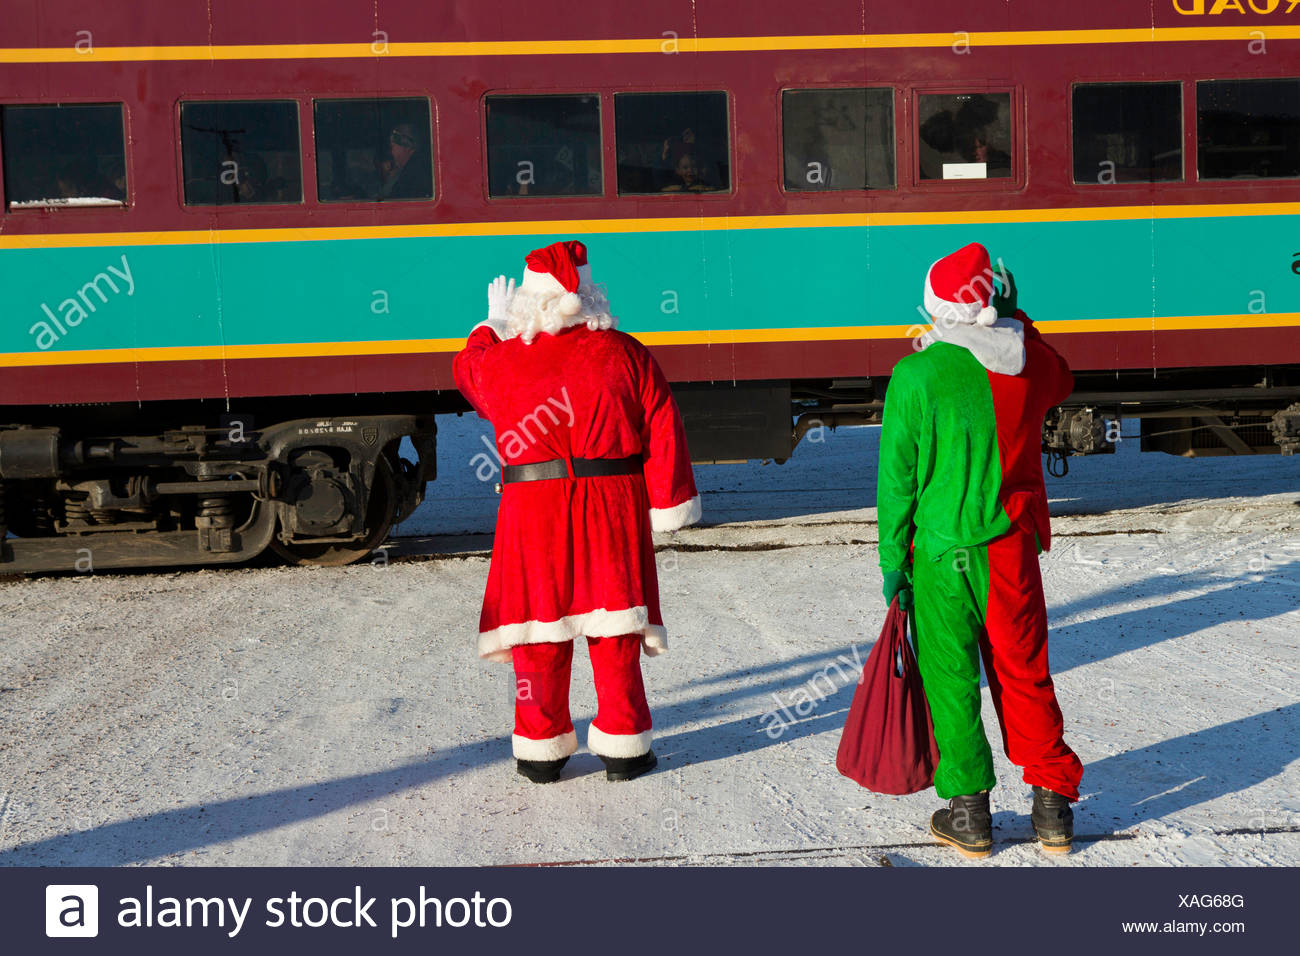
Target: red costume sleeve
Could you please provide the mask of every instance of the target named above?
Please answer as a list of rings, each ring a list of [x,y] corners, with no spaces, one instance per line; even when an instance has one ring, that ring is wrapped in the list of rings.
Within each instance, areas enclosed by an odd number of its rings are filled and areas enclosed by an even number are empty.
[[[1074,388],[1074,379],[1066,360],[1047,343],[1032,321],[1023,311],[1017,310],[1016,317],[1024,325],[1026,349],[1039,353],[1045,360],[1035,364],[1037,373],[1042,376],[1042,409],[1044,413],[1067,398]]]
[[[453,364],[453,375],[457,388],[475,409],[479,416],[485,419],[489,419],[489,411],[481,379],[482,360],[488,349],[502,341],[486,323],[477,326],[471,331],[465,347],[455,358]]]
[[[702,510],[693,475],[682,419],[671,390],[658,364],[648,351],[643,351],[641,397],[644,413],[641,438],[644,458],[644,475],[651,507],[651,523],[653,531],[672,531],[694,523],[700,519]]]
[[[1065,359],[1048,344],[1040,339],[1042,346],[1049,354],[1052,360],[1051,366],[1053,374],[1052,385],[1050,389],[1050,401],[1046,407],[1050,408],[1065,400],[1074,389],[1074,378]]]
[[[1043,416],[1047,411],[1067,398],[1074,386],[1073,376],[1066,362],[1036,329],[1027,315],[1018,311],[1016,317],[1022,321],[1025,331],[1026,367],[1021,376],[1029,379],[1029,390],[1018,399],[1021,407],[1019,420],[999,421],[999,439],[1003,444],[1004,485],[1003,505],[1014,524],[1025,517],[1029,519],[1037,537],[1039,550],[1045,551],[1051,548],[1050,516],[1039,453]],[[1009,397],[1000,404],[995,393],[995,406],[1001,404],[1013,410],[1017,401]]]

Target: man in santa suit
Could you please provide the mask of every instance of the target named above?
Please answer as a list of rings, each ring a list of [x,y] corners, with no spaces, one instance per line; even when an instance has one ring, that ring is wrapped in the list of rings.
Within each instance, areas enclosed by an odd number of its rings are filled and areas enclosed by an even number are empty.
[[[585,636],[591,658],[598,706],[586,743],[602,759],[609,780],[629,780],[655,767],[650,718],[642,680],[639,655],[655,656],[667,648],[667,636],[660,613],[652,531],[672,531],[698,521],[701,513],[680,414],[663,373],[647,349],[630,336],[617,331],[603,287],[593,285],[584,244],[568,240],[529,253],[519,289],[502,275],[488,287],[488,319],[476,325],[454,363],[455,382],[480,416],[492,422],[503,467],[503,489],[479,630],[478,651],[486,660],[512,661],[517,678],[513,750],[519,773],[537,783],[553,782],[578,744],[567,705],[574,640]]]
[[[1046,342],[1025,313],[1015,308],[1015,292],[1009,272],[994,272],[984,246],[972,244],[931,265],[923,294],[933,326],[920,340],[921,350],[897,363],[886,391],[878,479],[879,555],[887,603],[897,594],[904,610],[913,602],[917,661],[930,708],[940,759],[935,776],[936,792],[951,803],[931,817],[931,834],[969,856],[987,856],[993,849],[989,793],[995,782],[990,748],[980,716],[980,661],[981,655],[1006,754],[1033,789],[1032,826],[1045,851],[1069,852],[1073,834],[1071,802],[1077,800],[1083,765],[1063,739],[1063,721],[1049,669],[1047,620],[1037,554],[1050,547],[1050,528],[1040,454],[1043,414],[1070,394],[1074,381],[1066,363]]]

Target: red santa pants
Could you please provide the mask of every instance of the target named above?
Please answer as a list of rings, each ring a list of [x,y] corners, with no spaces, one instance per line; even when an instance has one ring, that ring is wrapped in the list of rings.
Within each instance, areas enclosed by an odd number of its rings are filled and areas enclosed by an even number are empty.
[[[513,753],[516,758],[530,760],[553,760],[573,754],[578,746],[569,710],[569,690],[574,641],[514,645],[512,655],[516,678]],[[599,710],[589,729],[588,748],[594,754],[609,757],[635,757],[646,753],[651,747],[651,717],[645,695],[640,665],[641,637],[640,633],[615,637],[587,638]]]

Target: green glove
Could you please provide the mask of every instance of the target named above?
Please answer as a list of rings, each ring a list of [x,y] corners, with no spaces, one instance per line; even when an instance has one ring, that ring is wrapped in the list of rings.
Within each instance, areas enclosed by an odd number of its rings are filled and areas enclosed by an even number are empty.
[[[991,303],[996,310],[1000,318],[1012,318],[1016,315],[1018,293],[1013,274],[1003,265],[1000,269],[996,268],[992,270],[992,276],[996,283],[996,287]]]
[[[887,604],[891,604],[894,597],[898,597],[900,609],[904,611],[910,611],[913,601],[910,576],[905,570],[884,572],[883,596]]]

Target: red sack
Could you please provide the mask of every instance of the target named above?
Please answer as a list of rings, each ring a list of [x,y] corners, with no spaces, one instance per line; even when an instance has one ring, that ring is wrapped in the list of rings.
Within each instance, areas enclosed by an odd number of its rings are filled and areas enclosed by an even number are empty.
[[[867,659],[848,714],[837,753],[836,765],[839,772],[874,792],[900,795],[918,792],[932,786],[939,757],[930,714],[916,661],[907,638],[908,618],[893,599],[880,636]]]

